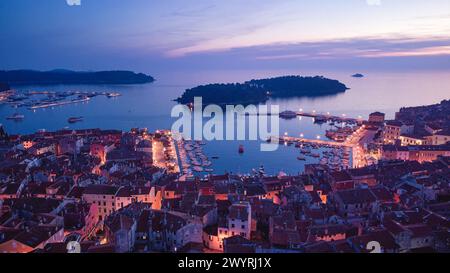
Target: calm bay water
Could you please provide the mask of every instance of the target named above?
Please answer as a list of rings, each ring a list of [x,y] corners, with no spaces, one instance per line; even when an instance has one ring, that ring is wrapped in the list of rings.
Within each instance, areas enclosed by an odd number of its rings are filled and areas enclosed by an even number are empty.
[[[201,84],[216,82],[240,82],[255,78],[271,77],[290,74],[307,75],[321,75],[341,81],[352,89],[336,96],[269,100],[268,104],[278,104],[281,110],[297,110],[301,108],[305,111],[329,112],[336,115],[346,114],[348,116],[356,117],[360,115],[366,118],[370,112],[377,111],[385,112],[388,118],[393,118],[396,111],[403,106],[413,106],[437,103],[444,99],[450,99],[450,72],[376,73],[367,73],[365,78],[351,78],[351,72],[279,71],[210,71],[153,75],[158,79],[155,83],[140,85],[68,85],[46,86],[25,86],[15,87],[20,91],[54,91],[58,92],[69,91],[116,91],[122,93],[121,97],[110,99],[102,96],[94,97],[90,102],[32,111],[25,108],[14,109],[9,105],[0,105],[0,121],[11,134],[24,134],[34,132],[39,129],[56,130],[66,127],[75,129],[82,128],[95,128],[128,130],[134,127],[145,127],[151,130],[170,128],[175,119],[170,117],[170,111],[175,104],[172,100],[180,95],[185,89]],[[282,171],[293,174],[303,171],[304,162],[296,160],[299,151],[294,148],[281,146],[276,152],[259,152],[260,141],[215,141],[206,145],[205,150],[208,156],[219,156],[218,160],[213,160],[213,167],[216,173],[227,171],[246,173],[263,165],[268,173]],[[313,138],[320,134],[323,138],[328,125],[315,125],[311,118],[280,120],[280,132],[295,136],[302,133],[307,137]],[[26,118],[19,123],[5,119],[16,112],[24,114]],[[73,116],[83,116],[85,121],[75,124],[68,124],[67,119]],[[238,154],[239,143],[245,145],[245,152],[242,156]],[[316,162],[314,158],[306,162]]]

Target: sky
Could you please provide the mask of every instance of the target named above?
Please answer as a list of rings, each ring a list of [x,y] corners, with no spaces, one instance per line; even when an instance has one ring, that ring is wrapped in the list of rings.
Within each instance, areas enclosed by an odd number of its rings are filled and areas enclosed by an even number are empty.
[[[47,70],[59,68],[82,70],[128,69],[143,72],[203,69],[290,69],[294,68],[364,70],[450,70],[450,1],[446,0],[259,0],[45,0],[1,0],[0,5],[0,69],[30,69]]]

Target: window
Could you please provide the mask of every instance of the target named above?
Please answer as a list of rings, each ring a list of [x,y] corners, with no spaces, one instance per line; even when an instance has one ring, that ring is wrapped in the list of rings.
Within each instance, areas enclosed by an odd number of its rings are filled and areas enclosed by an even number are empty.
[[[241,228],[244,229],[246,228],[245,225],[241,225]]]
[[[235,226],[235,224],[231,224],[232,228],[236,227]]]

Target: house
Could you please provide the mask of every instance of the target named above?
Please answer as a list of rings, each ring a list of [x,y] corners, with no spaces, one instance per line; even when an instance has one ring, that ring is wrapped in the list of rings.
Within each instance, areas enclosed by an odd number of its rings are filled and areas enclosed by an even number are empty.
[[[115,196],[115,209],[118,210],[129,205],[130,204],[135,202],[139,202],[151,204],[153,199],[151,193],[152,188],[150,187],[141,187],[123,186],[122,188],[121,186]]]
[[[105,222],[105,232],[108,243],[109,243],[115,246],[115,252],[120,253],[131,252],[134,248],[136,236],[136,230],[137,222],[133,218],[123,213],[114,213],[113,215],[109,216]]]
[[[375,212],[378,208],[377,203],[377,199],[370,189],[364,188],[359,188],[355,189],[345,190],[334,192],[333,195],[333,199],[336,205],[338,213],[343,217],[350,217],[367,216]]]
[[[82,200],[90,204],[96,204],[98,209],[98,220],[102,222],[105,218],[116,210],[115,198],[118,188],[114,186],[104,185],[88,185],[84,190],[82,196]]]
[[[207,226],[203,229],[202,239],[204,246],[210,249],[218,251],[223,251],[223,240],[226,238],[238,235],[250,241],[251,236],[252,220],[252,211],[250,203],[246,202],[238,202],[231,205],[228,209],[228,215],[224,218],[219,218],[217,225],[213,225]]]
[[[241,236],[237,235],[235,236],[229,237],[224,239],[223,241],[224,249],[224,253],[255,253],[256,251],[256,244],[253,242]]]
[[[49,243],[62,242],[64,238],[64,231],[62,227],[52,226],[37,226],[27,229],[21,232],[12,238],[0,244],[0,253],[29,253],[37,249],[43,249],[45,245]]]
[[[375,123],[375,124],[379,123],[383,123],[385,120],[385,114],[380,112],[376,112],[369,114],[369,117],[368,121],[371,123]]]
[[[330,174],[330,181],[333,191],[352,189],[353,189],[355,185],[354,181],[348,172],[344,170],[345,171],[335,171],[331,173]]]

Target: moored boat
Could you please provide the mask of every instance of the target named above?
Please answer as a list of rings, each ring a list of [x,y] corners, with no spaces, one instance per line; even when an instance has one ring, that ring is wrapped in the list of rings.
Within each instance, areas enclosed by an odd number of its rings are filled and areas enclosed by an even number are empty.
[[[83,117],[70,117],[68,120],[69,123],[74,123],[83,121]]]
[[[24,119],[24,115],[17,113],[15,113],[11,116],[5,118],[8,120],[18,120],[16,121]]]
[[[242,154],[244,153],[244,146],[242,145],[240,145],[238,151],[241,155]]]

